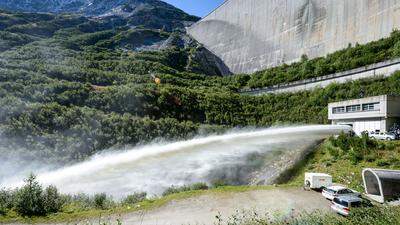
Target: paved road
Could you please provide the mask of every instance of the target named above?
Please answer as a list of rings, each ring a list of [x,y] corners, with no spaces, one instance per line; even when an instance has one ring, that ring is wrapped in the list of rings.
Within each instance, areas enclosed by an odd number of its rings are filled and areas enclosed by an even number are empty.
[[[269,190],[259,190],[243,192],[215,193],[211,192],[197,197],[173,201],[159,208],[144,212],[135,212],[120,216],[123,225],[180,225],[184,224],[201,225],[213,225],[216,221],[216,216],[220,214],[225,222],[228,216],[229,217],[238,213],[242,214],[243,210],[250,212],[256,212],[261,215],[271,214],[274,215],[284,215],[297,214],[304,211],[310,212],[317,210],[328,211],[330,203],[322,197],[320,193],[309,191],[304,191],[299,188],[276,188]],[[100,224],[96,219],[89,224]],[[116,217],[109,220],[115,225]],[[77,224],[87,224],[89,223],[83,221]]]

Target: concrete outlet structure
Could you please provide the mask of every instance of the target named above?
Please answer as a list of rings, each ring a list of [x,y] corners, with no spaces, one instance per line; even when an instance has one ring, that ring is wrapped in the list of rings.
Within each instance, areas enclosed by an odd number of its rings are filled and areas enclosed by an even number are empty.
[[[393,125],[395,123],[400,121],[400,97],[385,95],[378,96],[333,103],[328,104],[329,115],[328,117],[332,122],[334,124],[351,125],[355,133],[359,135],[364,131],[372,132],[371,131],[387,132]]]

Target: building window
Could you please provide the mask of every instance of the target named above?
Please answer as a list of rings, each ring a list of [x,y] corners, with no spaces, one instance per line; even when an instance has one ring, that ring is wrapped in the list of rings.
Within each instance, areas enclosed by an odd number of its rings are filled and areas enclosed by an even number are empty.
[[[369,103],[367,104],[363,104],[362,109],[364,111],[375,111],[379,110],[380,106],[380,103]]]
[[[346,112],[357,112],[361,111],[361,105],[351,105],[346,107]]]
[[[332,113],[335,114],[345,113],[345,107],[335,107],[332,109]]]

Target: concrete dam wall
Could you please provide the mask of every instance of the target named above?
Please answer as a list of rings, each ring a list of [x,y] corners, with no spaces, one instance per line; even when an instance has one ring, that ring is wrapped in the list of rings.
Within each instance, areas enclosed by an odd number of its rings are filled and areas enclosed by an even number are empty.
[[[360,43],[361,44],[387,37],[393,30],[400,27],[400,0],[227,0],[224,4],[188,29],[189,34],[217,56],[222,59],[233,73],[250,73],[282,64],[298,61],[304,53],[310,58],[320,57],[346,47],[350,44]]]

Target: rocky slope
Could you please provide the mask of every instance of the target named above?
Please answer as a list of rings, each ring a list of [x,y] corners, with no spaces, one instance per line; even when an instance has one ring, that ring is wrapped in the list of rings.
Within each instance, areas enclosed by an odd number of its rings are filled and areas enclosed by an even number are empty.
[[[85,16],[98,17],[113,17],[117,19],[122,20],[131,26],[142,26],[167,30],[171,30],[188,26],[199,19],[198,17],[192,16],[173,6],[162,1],[156,0],[4,0],[0,2],[0,9],[11,11],[43,13],[77,13]]]

